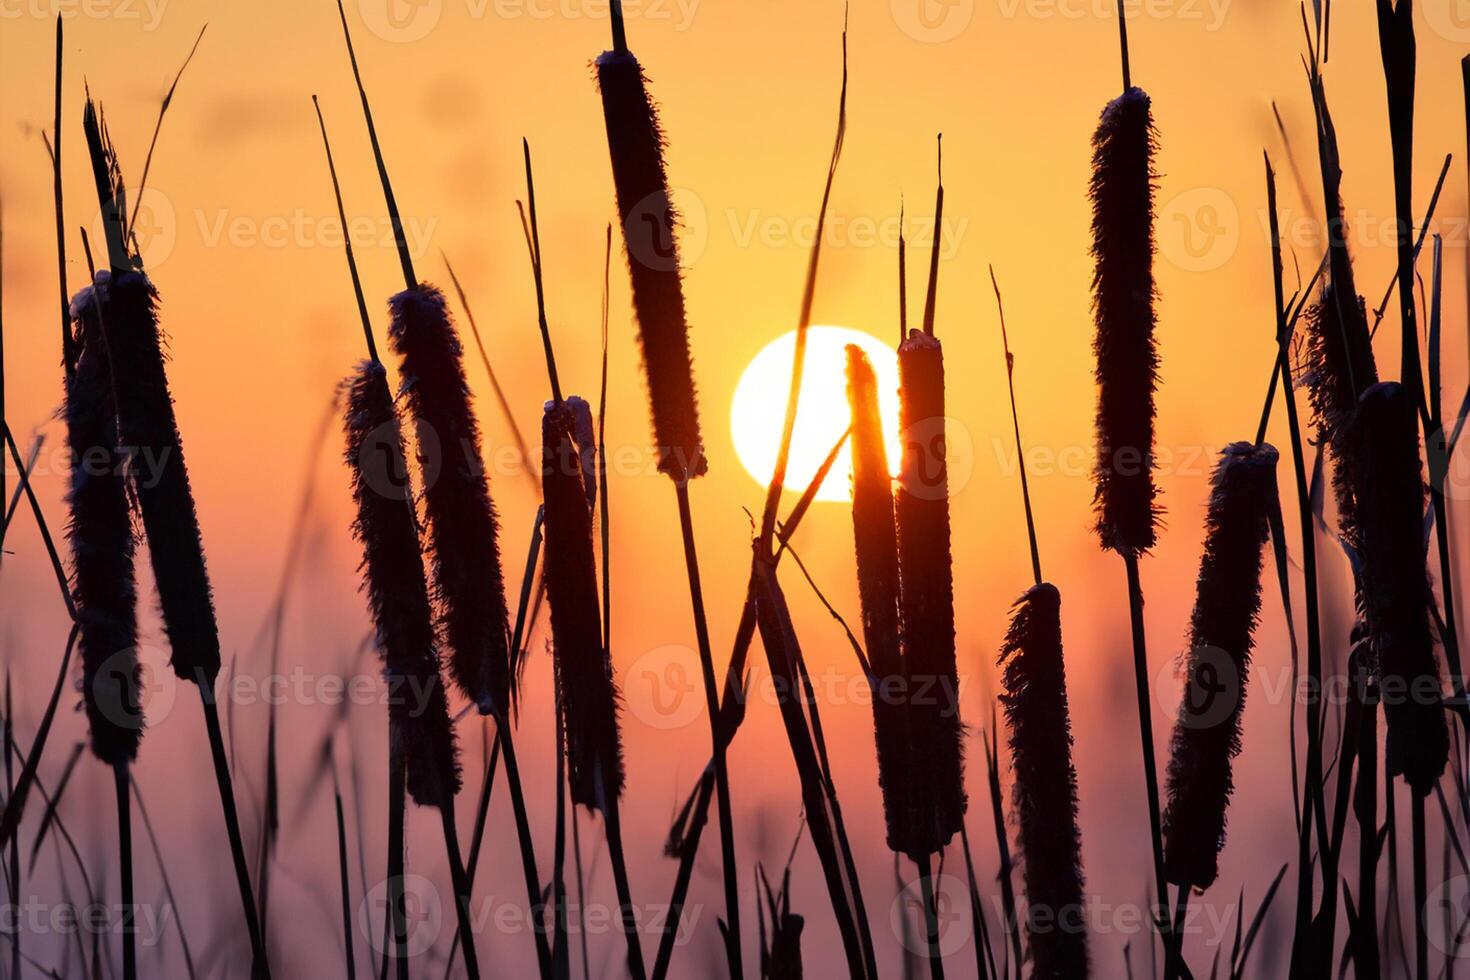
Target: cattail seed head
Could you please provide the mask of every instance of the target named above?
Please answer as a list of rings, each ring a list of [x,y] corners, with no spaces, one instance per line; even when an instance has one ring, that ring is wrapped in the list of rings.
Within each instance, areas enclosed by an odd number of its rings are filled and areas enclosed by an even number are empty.
[[[1152,469],[1158,356],[1155,343],[1155,287],[1152,266],[1154,251],[1155,137],[1148,96],[1136,86],[1108,104],[1093,138],[1093,169],[1090,191],[1093,207],[1093,301],[1096,330],[1094,347],[1099,394],[1097,414],[1098,457],[1095,469],[1096,528],[1104,548],[1138,555],[1154,546],[1158,517]]]
[[[449,652],[450,676],[483,713],[508,710],[514,687],[509,655],[508,616],[498,544],[498,524],[481,455],[481,441],[462,362],[462,348],[442,293],[434,286],[422,285],[391,297],[389,338],[401,360],[401,391],[416,428],[420,453],[439,455],[433,476],[425,476],[424,498],[428,538],[428,557]]]
[[[621,796],[624,779],[621,739],[618,721],[618,695],[608,651],[602,641],[597,572],[594,554],[592,514],[582,476],[583,450],[575,438],[575,411],[565,402],[547,404],[543,417],[543,489],[545,505],[545,580],[550,612],[556,674],[563,705],[569,783],[573,802],[596,809]]]
[[[916,329],[899,348],[900,418],[904,449],[895,506],[901,585],[901,613],[904,663],[906,667],[910,747],[913,754],[911,795],[917,812],[910,854],[920,856],[939,851],[960,828],[966,804],[963,786],[962,729],[958,709],[948,489],[945,456],[945,403],[943,354],[939,340]]]
[[[346,383],[346,461],[350,469],[357,517],[352,528],[364,551],[364,580],[389,693],[389,716],[393,734],[406,754],[407,790],[417,804],[437,807],[449,803],[460,788],[460,771],[444,686],[439,674],[439,659],[400,427],[382,364],[364,360]],[[390,493],[380,481],[378,468],[385,465],[403,478],[402,493]]]
[[[1089,961],[1085,931],[1060,926],[1083,907],[1083,889],[1076,775],[1071,756],[1072,742],[1061,633],[1059,591],[1051,584],[1043,583],[1030,589],[1019,600],[1001,652],[1003,693],[1000,697],[1008,723],[1015,780],[1013,797],[1027,898],[1032,909],[1045,910],[1052,927],[1028,932],[1029,953],[1035,978],[1078,978],[1088,976]]]
[[[663,153],[664,139],[640,64],[629,51],[609,51],[597,58],[596,69],[601,92],[619,215],[629,263],[634,305],[651,405],[654,435],[660,456],[659,470],[680,481],[706,473],[675,229],[679,218],[671,201]]]
[[[1208,888],[1218,875],[1218,856],[1225,839],[1226,813],[1233,790],[1233,761],[1241,749],[1241,720],[1255,628],[1261,603],[1262,550],[1268,536],[1270,516],[1277,503],[1275,475],[1278,453],[1272,446],[1238,442],[1225,448],[1214,474],[1206,521],[1206,537],[1189,634],[1184,697],[1172,736],[1163,827],[1165,842],[1164,867],[1168,880],[1182,887]]]
[[[905,706],[892,692],[904,679],[900,632],[900,581],[892,486],[878,405],[877,382],[871,365],[859,346],[846,347],[849,408],[852,422],[850,441],[853,464],[853,521],[857,571],[864,640],[876,687],[873,700],[875,740],[889,847],[900,854],[908,851],[914,818],[906,785],[908,773],[908,734]]]
[[[144,272],[115,270],[109,275],[99,274],[94,285],[115,394],[120,444],[136,454],[132,468],[132,489],[141,512],[165,627],[172,651],[172,665],[179,678],[211,686],[221,667],[218,630],[197,515],[166,373],[162,334],[157,317],[157,293]]]
[[[101,761],[111,766],[136,759],[144,722],[139,696],[136,619],[135,546],[126,476],[126,457],[119,447],[111,379],[101,335],[94,289],[88,286],[71,303],[77,356],[66,390],[65,417],[71,454],[70,514],[69,537],[73,560],[73,597],[80,617],[81,693],[88,719],[92,751]]]
[[[1385,757],[1387,775],[1402,775],[1418,795],[1429,793],[1442,773],[1448,756],[1448,734],[1441,694],[1439,670],[1429,620],[1431,595],[1425,564],[1424,495],[1416,410],[1402,386],[1392,383],[1378,383],[1364,392],[1346,435],[1346,450],[1356,472],[1372,475],[1357,482],[1360,601],[1378,663],[1387,729]]]
[[[1335,282],[1329,282],[1306,314],[1305,373],[1314,420],[1319,438],[1326,444],[1334,462],[1332,481],[1341,534],[1350,544],[1355,542],[1357,529],[1355,489],[1358,478],[1353,471],[1353,462],[1343,449],[1344,431],[1356,412],[1359,394],[1379,381],[1362,298],[1352,293],[1344,294]]]

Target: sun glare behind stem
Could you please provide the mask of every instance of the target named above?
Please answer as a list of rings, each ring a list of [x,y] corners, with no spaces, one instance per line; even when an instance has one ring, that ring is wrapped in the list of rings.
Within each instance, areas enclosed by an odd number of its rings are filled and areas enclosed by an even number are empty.
[[[867,354],[876,374],[890,472],[897,474],[899,460],[897,359],[894,348],[870,334],[847,327],[816,325],[809,328],[799,407],[785,484],[791,492],[803,492],[849,423],[845,373],[847,344],[857,345]],[[735,390],[731,412],[731,432],[737,456],[750,475],[763,486],[768,484],[775,466],[789,392],[796,335],[794,330],[775,339],[762,349],[746,367]],[[818,492],[817,500],[848,501],[851,497],[851,455],[846,445]]]

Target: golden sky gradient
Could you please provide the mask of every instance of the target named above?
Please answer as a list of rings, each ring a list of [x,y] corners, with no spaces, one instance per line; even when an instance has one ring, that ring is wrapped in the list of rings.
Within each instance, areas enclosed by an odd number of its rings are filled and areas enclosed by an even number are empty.
[[[307,462],[335,383],[364,355],[311,96],[321,98],[379,340],[401,278],[336,15],[329,0],[0,0],[0,198],[3,202],[6,414],[22,445],[45,435],[36,484],[54,532],[65,526],[55,243],[50,171],[39,133],[50,130],[54,10],[66,10],[64,146],[69,287],[86,281],[77,227],[96,223],[80,121],[84,80],[103,103],[128,181],[137,181],[160,98],[201,26],[209,26],[165,123],[144,199],[144,256],[162,296],[172,381],[228,653],[244,675],[268,670],[255,635],[269,608],[308,471],[317,485],[304,572],[291,594],[282,663],[312,676],[342,669],[366,630],[339,427]],[[995,304],[985,266],[994,264],[1004,295],[1045,572],[1061,588],[1089,891],[1109,908],[1144,900],[1148,844],[1130,677],[1123,568],[1090,534],[1092,410],[1088,175],[1091,129],[1120,84],[1113,0],[857,0],[849,13],[849,133],[833,196],[814,319],[891,338],[897,333],[897,213],[906,206],[912,315],[918,316],[932,238],[936,134],[943,131],[945,196],[937,324],[948,364],[958,635],[969,746],[970,831],[989,896],[996,862],[981,744],[1009,604],[1030,582]],[[531,278],[514,200],[523,195],[520,137],[534,153],[551,328],[567,390],[596,397],[604,231],[615,210],[592,59],[609,44],[605,0],[349,0],[348,18],[421,277],[448,288],[441,252],[455,264],[521,428],[533,434],[547,390]],[[1283,232],[1306,277],[1321,256],[1320,200],[1298,7],[1264,0],[1146,0],[1129,6],[1134,80],[1151,93],[1159,132],[1160,464],[1167,529],[1143,571],[1162,747],[1177,686],[1168,666],[1184,642],[1213,453],[1255,432],[1274,350],[1261,150],[1280,170]],[[763,495],[731,446],[729,408],[744,365],[794,323],[836,115],[843,5],[834,1],[649,0],[628,8],[628,33],[662,108],[671,181],[682,210],[693,350],[711,466],[693,496],[717,662],[727,657],[748,567],[748,518]],[[623,257],[613,256],[608,441],[613,450],[614,656],[623,687],[632,888],[640,902],[665,902],[675,866],[659,856],[667,821],[709,752],[702,707],[667,700],[697,675],[672,490],[644,456],[649,430]],[[1293,851],[1285,682],[1290,661],[1278,594],[1268,586],[1222,879],[1200,904],[1226,917],[1242,884],[1253,902]],[[1362,289],[1375,306],[1393,271],[1393,201],[1385,98],[1372,4],[1335,3],[1326,82],[1342,145],[1345,202]],[[1421,0],[1414,206],[1422,213],[1446,152],[1456,153],[1434,227],[1444,238],[1446,396],[1456,405],[1466,383],[1466,174],[1460,59],[1470,48],[1470,26],[1452,0]],[[867,703],[845,638],[791,566],[783,578],[813,672],[832,680],[821,708],[881,960],[897,969],[892,859],[884,847]],[[145,739],[137,775],[171,841],[191,925],[228,924],[238,912],[207,857],[224,847],[193,699],[181,696]],[[330,799],[309,776],[331,708],[291,702],[280,709],[287,752],[280,888],[282,963],[335,964],[336,952],[300,948],[335,921]],[[14,672],[20,732],[30,740],[65,636],[65,616],[31,522],[18,522],[0,576],[0,640]],[[756,655],[755,703],[730,756],[742,856],[782,862],[799,818],[794,768]],[[517,579],[537,499],[524,475],[495,464],[510,436],[475,357],[466,362],[487,440],[508,576]],[[549,869],[554,782],[547,659],[539,639],[527,678],[522,750],[543,867]],[[828,598],[856,624],[850,516],[844,504],[820,503],[794,543]],[[798,854],[795,909],[806,914],[808,965],[841,959],[814,853]],[[712,831],[694,885],[704,914],[674,973],[693,977],[715,960],[720,871]],[[522,899],[507,808],[498,794],[478,894]],[[370,705],[353,713],[365,756],[370,871],[381,848],[380,715]],[[245,809],[259,793],[265,709],[258,701],[233,710]],[[1330,656],[1341,656],[1350,597],[1340,554],[1327,554]],[[1121,972],[1124,927],[1096,928],[1092,951],[1100,976]],[[506,971],[531,968],[528,937],[487,938]],[[91,765],[70,803],[81,827],[107,786]],[[621,938],[592,936],[593,962],[617,970]],[[1379,338],[1386,375],[1397,371],[1396,311]],[[83,716],[65,711],[53,747],[83,737]],[[1306,185],[1299,184],[1271,115],[1275,99]],[[409,863],[441,877],[443,860],[424,842]],[[469,770],[479,765],[479,731],[461,728]],[[753,890],[746,893],[747,943],[755,943]],[[593,891],[611,892],[604,859]],[[156,888],[148,861],[139,895]],[[438,833],[422,814],[410,829]]]

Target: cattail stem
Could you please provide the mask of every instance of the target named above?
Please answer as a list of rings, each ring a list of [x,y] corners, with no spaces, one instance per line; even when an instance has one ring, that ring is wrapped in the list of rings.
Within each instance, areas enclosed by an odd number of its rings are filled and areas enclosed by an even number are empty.
[[[399,210],[391,185],[373,120],[368,98],[362,80],[341,0],[337,4],[353,74],[359,94],[380,180],[384,193],[392,230],[407,288],[411,290],[418,285]]]
[[[1413,908],[1415,951],[1415,980],[1429,980],[1431,975],[1429,971],[1427,921],[1431,913],[1427,901],[1427,858],[1425,814],[1425,796],[1417,791],[1410,791],[1413,870]]]
[[[694,534],[687,479],[675,482],[682,540],[708,715],[710,720],[716,788],[717,815],[721,834],[721,848],[727,922],[726,953],[732,977],[744,977],[740,947],[740,906],[732,811],[726,755],[726,741],[721,739],[717,724],[720,717],[720,706]]]
[[[1006,827],[999,773],[999,753],[998,730],[992,713],[991,731],[996,733],[996,742],[991,742],[986,738],[987,779],[992,806],[993,825],[999,859],[998,877],[1000,885],[1003,914],[1005,918],[1005,932],[1010,938],[1010,946],[1007,955],[1014,963],[1017,977],[1020,973],[1023,960],[1020,926],[1016,904],[1013,880],[1013,865]]]
[[[1131,74],[1124,0],[1117,0],[1117,9],[1118,15],[1123,86],[1123,92],[1127,91],[1132,87],[1131,80]]]
[[[944,974],[940,941],[937,909],[933,884],[931,858],[924,854],[917,863],[924,917],[931,980],[943,980]]]
[[[993,268],[989,266],[989,271],[998,309],[1005,358],[1008,387],[1019,470],[1034,578],[1034,584],[1039,585],[1043,582],[1036,527],[1029,490],[1029,486],[1019,425],[1014,383],[1014,359],[1009,347],[1002,298]]]
[[[559,404],[563,399],[558,377],[545,309],[545,303],[542,262],[531,159],[528,141],[523,137],[523,152],[527,192],[527,207],[529,214],[529,242],[537,304],[538,320],[553,398]]]
[[[313,95],[312,100],[319,121],[341,226],[344,230],[343,239],[345,254],[354,288],[355,296],[364,332],[369,358],[375,363],[380,363],[372,330],[371,323],[358,269],[352,248],[350,235],[346,234],[347,220],[339,183],[323,117],[317,97]]]
[[[124,760],[113,765],[117,811],[118,845],[122,907],[123,970],[124,980],[137,980],[135,915],[133,881],[133,867],[129,787],[129,764]]]
[[[942,132],[936,136],[937,158],[937,182],[933,238],[930,260],[929,275],[923,319],[923,330],[929,336],[934,336],[937,297],[937,286],[942,238],[942,223],[944,196],[944,189],[942,181]]]
[[[347,842],[343,801],[340,787],[337,783],[337,771],[334,763],[332,770],[337,838],[342,922],[346,975],[347,980],[356,980],[356,970],[349,867],[348,863]]]
[[[608,849],[620,911],[620,919],[628,947],[628,964],[631,975],[636,980],[643,980],[646,974],[637,926],[637,910],[632,901],[620,823],[619,804],[615,798],[610,797],[603,811]],[[576,819],[574,807],[573,820]]]
[[[551,951],[544,931],[540,926],[543,899],[531,843],[532,837],[513,739],[508,728],[501,729],[501,724],[508,724],[503,717],[497,718],[497,730],[501,732],[501,737],[507,780],[520,847],[522,865],[537,948],[538,962],[543,980],[551,976],[552,964]]]
[[[406,788],[405,755],[397,723],[390,720],[388,765],[389,769],[387,864],[387,891],[388,907],[386,911],[388,932],[391,937],[398,980],[409,980],[408,938],[404,897],[404,868]],[[385,968],[390,946],[385,943],[384,950]]]
[[[613,50],[619,53],[626,53],[628,49],[621,0],[611,0],[610,7],[610,15]]]
[[[1163,871],[1163,858],[1158,781],[1153,745],[1152,712],[1143,607],[1144,603],[1136,554],[1126,550],[1123,555],[1127,577],[1135,685],[1139,712],[1140,734],[1151,841],[1155,890],[1160,902],[1159,918],[1166,944],[1170,930],[1167,898],[1168,894]]]
[[[252,949],[252,975],[257,978],[269,978],[270,972],[254,901],[236,807],[232,780],[213,690],[200,677],[198,684],[217,782],[227,830],[234,869]]]
[[[1366,925],[1354,932],[1352,953],[1355,977],[1365,980],[1377,980],[1380,974],[1378,938],[1377,870],[1380,845],[1378,836],[1377,803],[1378,778],[1377,765],[1377,700],[1376,685],[1370,677],[1365,680],[1364,702],[1360,722],[1357,783],[1353,801],[1354,814],[1358,828],[1358,883],[1357,900],[1358,920]]]
[[[54,120],[51,151],[53,171],[53,193],[55,210],[62,339],[61,348],[64,371],[69,380],[75,363],[75,356],[71,331],[66,266],[66,243],[62,171],[62,136],[63,20],[59,13],[56,21]],[[0,499],[4,496],[2,483],[0,483]],[[0,460],[0,472],[3,472],[3,460]],[[0,400],[0,410],[4,401]]]
[[[459,931],[463,939],[464,958],[467,976],[473,980],[479,980],[478,956],[475,947],[473,930],[471,926],[471,884],[467,876],[460,852],[456,830],[452,795],[446,793],[447,799],[439,805],[446,849],[455,896],[455,904]]]

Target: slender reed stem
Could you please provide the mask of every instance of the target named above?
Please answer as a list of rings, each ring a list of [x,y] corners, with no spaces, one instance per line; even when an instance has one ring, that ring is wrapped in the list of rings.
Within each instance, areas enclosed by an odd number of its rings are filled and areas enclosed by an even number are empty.
[[[1167,941],[1169,931],[1168,894],[1163,871],[1160,809],[1156,762],[1153,748],[1152,711],[1143,609],[1143,598],[1136,554],[1124,550],[1123,555],[1127,576],[1136,692],[1137,696],[1146,793],[1148,805],[1156,895],[1159,901],[1159,923]]]
[[[236,878],[252,948],[252,976],[259,978],[269,978],[270,973],[251,887],[234,795],[233,785],[213,691],[201,677],[198,685],[231,852]]]
[[[175,930],[178,935],[187,973],[189,980],[195,980],[196,976],[192,955],[187,938],[187,934],[179,917],[180,905],[175,897],[160,847],[138,784],[136,779],[130,779],[133,793],[137,801],[139,813],[159,870],[165,897],[174,910]]]
[[[1040,585],[1043,580],[1039,555],[1039,548],[1020,433],[1013,374],[1014,359],[1009,347],[1002,298],[992,265],[989,271],[998,309],[1006,364],[1009,395],[1019,470],[1035,584]]]
[[[1427,906],[1427,869],[1425,811],[1424,797],[1416,791],[1410,790],[1413,861],[1413,910],[1415,945],[1415,980],[1429,980],[1427,921],[1429,910]]]
[[[462,861],[458,841],[451,795],[440,807],[446,851],[450,867],[452,881],[455,893],[455,905],[460,935],[464,938],[463,944],[466,972],[470,980],[478,980],[480,974],[471,920],[471,886]]]
[[[356,969],[354,949],[350,889],[350,879],[347,850],[347,842],[343,802],[340,788],[337,784],[337,775],[334,763],[332,772],[333,778],[336,825],[337,832],[342,921],[346,976],[347,980],[356,980]]]
[[[620,917],[628,948],[628,963],[631,974],[636,980],[642,980],[646,976],[637,924],[637,912],[632,900],[621,832],[618,800],[610,797],[604,809],[605,828],[610,859],[620,911]]]
[[[398,980],[409,980],[409,965],[407,947],[407,928],[404,903],[404,823],[406,800],[405,760],[403,750],[399,744],[400,736],[390,723],[389,776],[388,802],[389,806],[387,851],[387,894],[388,906],[386,913]],[[390,944],[384,943],[385,967]]]
[[[940,944],[938,917],[933,884],[931,860],[930,856],[925,855],[918,863],[921,897],[923,906],[931,980],[943,980],[944,974]]]
[[[552,963],[551,952],[541,918],[542,908],[541,888],[536,868],[532,839],[513,739],[502,713],[497,718],[497,726],[503,751],[507,779],[520,847],[523,870],[528,896],[530,917],[537,950],[538,961],[543,979],[551,977]]]
[[[726,952],[732,978],[744,977],[740,947],[738,869],[736,862],[732,813],[726,756],[727,741],[720,737],[718,726],[720,707],[694,535],[687,478],[675,482],[683,545],[708,715],[710,720],[718,818],[721,834],[721,849],[724,874],[727,931]]]
[[[137,976],[133,865],[129,787],[130,783],[128,762],[122,761],[114,766],[118,829],[118,845],[122,907],[123,970],[125,980],[136,980]]]

